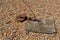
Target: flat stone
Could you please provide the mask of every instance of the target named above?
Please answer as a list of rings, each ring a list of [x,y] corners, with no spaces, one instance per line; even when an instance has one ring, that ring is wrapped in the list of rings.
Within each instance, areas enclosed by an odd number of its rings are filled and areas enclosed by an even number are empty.
[[[55,24],[53,20],[48,20],[49,19],[45,20],[45,23],[42,20],[39,22],[38,21],[30,21],[27,23],[27,25],[26,25],[26,29],[28,32],[35,32],[35,33],[56,33],[56,28],[55,28]],[[45,24],[46,23],[46,24]]]

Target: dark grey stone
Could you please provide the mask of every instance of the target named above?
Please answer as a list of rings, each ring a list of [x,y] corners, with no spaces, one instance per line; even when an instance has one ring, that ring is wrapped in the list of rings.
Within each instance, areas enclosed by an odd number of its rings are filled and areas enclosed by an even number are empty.
[[[39,32],[44,33],[56,33],[56,31],[55,24],[53,20],[48,19],[46,20],[41,20],[40,22],[36,21],[29,21],[26,26],[26,30],[29,32],[41,33]],[[45,23],[44,24],[44,22],[45,22]]]

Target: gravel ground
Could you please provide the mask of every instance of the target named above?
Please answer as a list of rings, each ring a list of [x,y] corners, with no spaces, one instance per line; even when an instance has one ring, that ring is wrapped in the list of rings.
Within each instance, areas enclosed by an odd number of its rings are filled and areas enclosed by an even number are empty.
[[[60,11],[60,0],[0,0],[0,40],[60,40],[60,28],[59,30],[60,26],[60,13],[59,15]],[[29,33],[25,30],[26,24],[26,22],[20,23],[22,22],[17,22],[16,16],[21,15],[19,14],[23,14],[23,13],[27,15],[28,17],[32,16],[30,17],[34,17],[33,12],[38,20],[40,18],[46,19],[48,15],[51,19],[54,19],[55,21],[56,28],[57,30],[57,34],[47,34],[37,33],[29,32]],[[29,6],[28,7],[28,5],[29,5]]]

